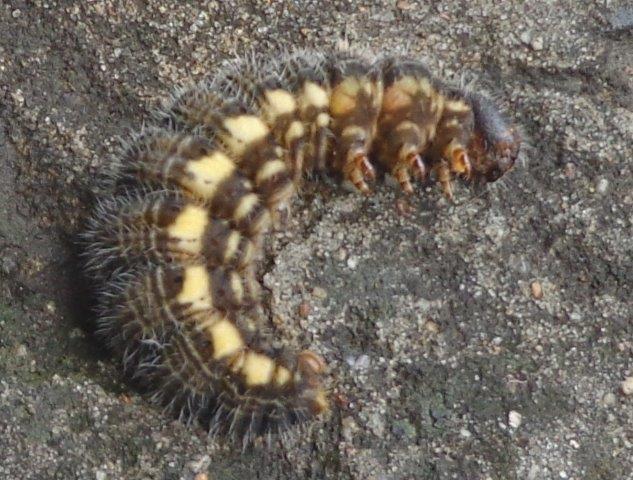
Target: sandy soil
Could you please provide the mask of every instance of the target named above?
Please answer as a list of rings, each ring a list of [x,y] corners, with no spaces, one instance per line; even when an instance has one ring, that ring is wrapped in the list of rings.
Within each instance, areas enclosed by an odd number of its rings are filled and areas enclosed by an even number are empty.
[[[0,1],[0,478],[14,479],[415,479],[633,479],[633,396],[624,394],[621,383],[633,375],[633,12],[615,1],[371,1],[241,2],[113,1],[73,2],[36,0]],[[383,184],[370,199],[329,187],[311,187],[296,203],[287,231],[275,235],[265,283],[272,297],[279,339],[321,352],[330,366],[328,382],[339,401],[330,418],[298,436],[242,453],[164,415],[121,377],[120,367],[92,335],[89,299],[77,269],[75,238],[81,220],[91,206],[96,176],[116,149],[117,138],[140,126],[148,111],[177,84],[209,74],[220,59],[245,51],[267,52],[277,45],[331,46],[345,36],[355,45],[394,52],[405,47],[445,79],[473,73],[493,91],[532,141],[527,160],[500,183],[479,192],[460,185],[453,205],[445,201],[436,187],[420,188],[403,216],[396,190]],[[301,302],[309,306],[307,318],[296,314]],[[537,282],[543,298],[533,298]]]

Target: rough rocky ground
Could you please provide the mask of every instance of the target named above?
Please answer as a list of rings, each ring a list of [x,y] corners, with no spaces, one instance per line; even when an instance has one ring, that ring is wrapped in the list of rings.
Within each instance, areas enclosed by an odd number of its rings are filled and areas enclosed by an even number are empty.
[[[622,382],[633,375],[633,48],[631,7],[614,1],[388,1],[224,2],[128,1],[59,2],[43,1],[0,1],[0,478],[14,479],[301,479],[633,479],[633,396],[623,394]],[[177,83],[202,77],[222,58],[251,48],[265,53],[272,44],[330,46],[342,38],[377,51],[406,47],[446,78],[459,78],[461,72],[477,72],[481,83],[490,85],[532,141],[527,160],[500,184],[479,192],[460,186],[455,204],[448,204],[434,187],[424,188],[405,206],[393,188],[382,186],[368,199],[330,187],[312,188],[298,202],[287,232],[274,237],[275,260],[264,278],[271,292],[279,339],[320,351],[330,366],[329,384],[338,400],[331,417],[300,436],[243,454],[165,416],[122,379],[118,365],[90,334],[91,315],[76,264],[73,236],[90,205],[95,175],[108,161],[120,134],[137,127],[148,110]]]

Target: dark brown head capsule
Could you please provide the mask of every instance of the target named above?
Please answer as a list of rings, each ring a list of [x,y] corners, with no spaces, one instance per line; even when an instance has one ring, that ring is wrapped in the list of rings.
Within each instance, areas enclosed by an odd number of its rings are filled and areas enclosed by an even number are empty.
[[[468,152],[471,163],[473,178],[491,182],[496,181],[512,168],[519,154],[521,139],[515,127],[510,124],[490,98],[481,94],[469,93],[466,98],[474,113],[475,127],[468,146]]]

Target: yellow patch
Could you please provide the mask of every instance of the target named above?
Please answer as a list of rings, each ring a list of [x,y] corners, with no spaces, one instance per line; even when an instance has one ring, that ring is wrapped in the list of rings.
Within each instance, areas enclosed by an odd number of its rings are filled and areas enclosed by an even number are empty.
[[[327,108],[329,104],[328,92],[316,83],[308,81],[304,83],[303,92],[301,99],[302,105],[302,109],[312,106],[319,110]]]
[[[426,97],[432,97],[434,92],[431,86],[429,79],[425,78],[423,78],[419,80],[419,89],[422,94]]]
[[[227,319],[223,319],[216,323],[207,330],[211,337],[213,348],[213,358],[217,360],[236,353],[244,347],[244,343],[241,334],[235,325]]]
[[[385,91],[383,105],[383,112],[393,112],[410,106],[412,102],[412,98],[405,90],[400,88],[396,85],[392,85]]]
[[[228,263],[235,257],[238,251],[239,245],[242,237],[239,232],[235,231],[231,231],[226,241],[224,255],[224,261]]]
[[[282,386],[286,384],[291,380],[292,376],[289,370],[282,366],[278,366],[275,373],[274,377],[274,381],[277,386]]]
[[[223,135],[223,139],[226,143],[231,152],[237,155],[242,155],[246,149],[253,144],[262,140],[269,134],[270,130],[266,125],[259,117],[251,115],[238,115],[240,116],[231,117],[224,120],[224,126],[228,133]]]
[[[444,97],[433,90],[431,97],[430,104],[430,111],[437,114],[438,119],[441,114],[444,108]]]
[[[462,100],[458,100],[456,101],[449,101],[445,102],[444,107],[445,110],[448,110],[452,112],[460,113],[464,113],[470,111],[470,107],[463,101]]]
[[[417,94],[419,90],[419,83],[414,77],[410,76],[405,76],[400,79],[394,83],[394,87],[396,87],[411,96],[413,96]]]
[[[361,87],[366,95],[371,97],[374,91],[374,84],[370,80],[364,79],[361,83]]]
[[[235,272],[231,272],[230,277],[230,282],[231,290],[235,299],[240,304],[244,296],[244,290],[241,278],[239,274]]]
[[[415,132],[419,135],[420,131],[419,127],[413,122],[406,120],[399,123],[396,128],[396,132],[400,132],[413,130]]]
[[[435,124],[431,124],[433,125],[428,125],[426,129],[427,135],[427,141],[431,141],[435,138],[436,132],[436,128]]]
[[[169,236],[173,238],[179,251],[189,253],[194,255],[201,252],[203,235],[208,223],[208,215],[205,209],[192,204],[186,206],[167,229]]]
[[[301,138],[305,135],[305,127],[300,121],[296,120],[290,123],[290,125],[287,130],[285,134],[284,140],[286,145],[290,145],[294,141]]]
[[[250,241],[246,241],[244,250],[242,253],[242,258],[240,262],[240,266],[244,266],[250,263],[253,257],[254,257],[255,249],[253,243]]]
[[[446,128],[458,127],[460,122],[459,121],[458,119],[454,118],[452,119],[450,119],[444,122],[443,127]]]
[[[281,89],[276,89],[274,90],[267,90],[265,93],[266,102],[265,111],[265,115],[271,124],[280,116],[291,114],[296,110],[297,106],[295,99],[291,93]]]
[[[192,310],[198,310],[209,309],[213,307],[210,285],[210,279],[206,267],[202,265],[192,265],[184,268],[184,278],[182,288],[176,299],[181,304],[190,304]]]
[[[375,108],[380,109],[383,102],[384,90],[384,86],[382,81],[378,81],[373,84],[374,88],[373,93],[373,97],[372,103]]]
[[[356,78],[351,77],[342,81],[334,90],[331,95],[329,107],[333,116],[338,117],[347,115],[356,108],[358,100],[357,96],[360,88],[360,84]]]
[[[187,162],[185,170],[187,174],[181,181],[184,187],[206,200],[210,200],[214,195],[219,185],[233,174],[236,168],[234,162],[224,154],[220,152],[216,152],[196,160],[192,160]]]
[[[251,193],[244,196],[241,200],[234,213],[233,217],[235,221],[238,221],[249,215],[255,206],[259,203],[259,199],[257,195],[253,193]]]
[[[464,150],[464,148],[456,139],[452,139],[448,145],[444,148],[443,155],[446,159],[451,159],[455,150]]]
[[[264,163],[257,172],[255,180],[256,185],[261,185],[261,184],[275,175],[286,171],[286,165],[284,161],[280,160],[273,160]]]
[[[366,131],[362,127],[354,125],[350,125],[343,129],[341,133],[342,138],[343,137],[355,137],[364,138],[366,135]]]
[[[323,112],[317,115],[316,122],[317,126],[321,128],[327,127],[330,123],[331,118],[329,114],[327,113]]]
[[[247,386],[259,386],[268,384],[272,378],[275,366],[274,361],[269,357],[265,355],[252,352],[247,353],[247,354],[242,367],[242,372],[245,378],[245,382]]]

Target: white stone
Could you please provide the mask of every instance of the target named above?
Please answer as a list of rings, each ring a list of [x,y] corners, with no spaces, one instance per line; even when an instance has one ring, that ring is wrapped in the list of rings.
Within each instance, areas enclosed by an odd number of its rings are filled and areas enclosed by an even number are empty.
[[[508,422],[511,428],[516,429],[521,425],[522,421],[522,415],[518,412],[513,410],[509,412],[508,417]]]

